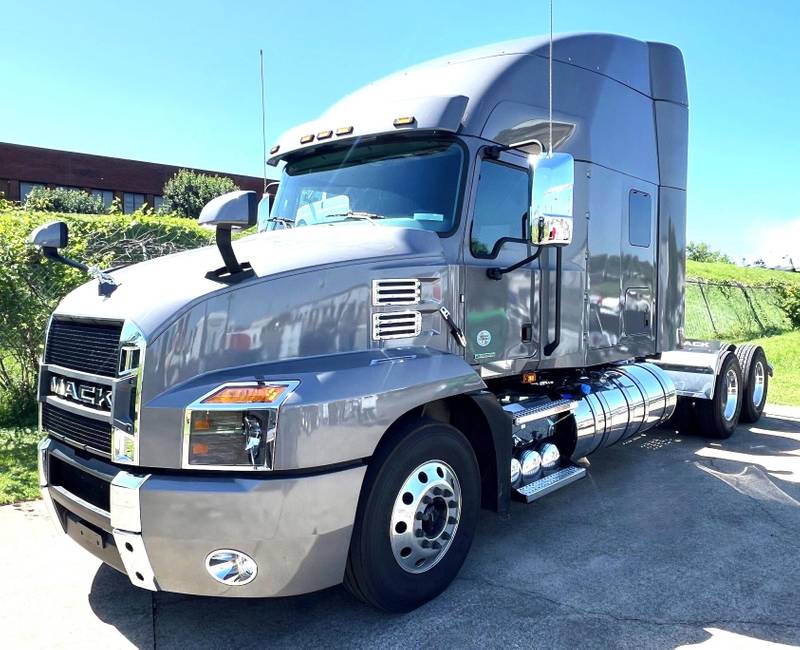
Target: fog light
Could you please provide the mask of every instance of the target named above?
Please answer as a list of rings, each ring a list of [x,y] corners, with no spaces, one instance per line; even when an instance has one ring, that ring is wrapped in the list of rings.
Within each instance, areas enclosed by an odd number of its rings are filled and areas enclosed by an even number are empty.
[[[239,551],[227,549],[221,549],[208,554],[205,563],[206,569],[213,579],[223,584],[234,586],[241,586],[250,583],[257,576],[257,564],[251,557]]]

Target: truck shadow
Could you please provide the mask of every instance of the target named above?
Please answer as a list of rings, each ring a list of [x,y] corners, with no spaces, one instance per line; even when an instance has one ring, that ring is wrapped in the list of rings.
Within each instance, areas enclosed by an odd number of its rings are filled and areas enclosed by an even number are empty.
[[[406,646],[429,643],[432,629],[443,646],[536,645],[524,631],[538,625],[547,630],[547,647],[616,646],[622,641],[634,647],[679,647],[713,639],[731,644],[757,640],[791,644],[800,642],[800,604],[794,590],[800,574],[800,421],[766,416],[755,426],[741,426],[730,441],[714,441],[664,430],[652,431],[592,456],[588,478],[527,506],[515,502],[506,518],[484,511],[472,550],[458,578],[443,595],[408,615],[386,615],[357,602],[341,586],[294,598],[250,600],[193,597],[162,593],[152,594],[152,636],[160,647],[297,647],[314,643],[329,646]],[[96,574],[89,600],[96,615],[131,639],[141,639],[141,620],[128,617],[125,594],[142,601],[125,576],[103,565]],[[110,593],[121,595],[117,600],[101,596]]]

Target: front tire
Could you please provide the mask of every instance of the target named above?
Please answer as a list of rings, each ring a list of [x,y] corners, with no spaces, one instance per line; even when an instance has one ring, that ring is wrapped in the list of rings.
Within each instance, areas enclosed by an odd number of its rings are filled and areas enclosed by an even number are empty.
[[[469,551],[477,524],[480,502],[480,477],[478,464],[471,446],[462,433],[450,425],[425,419],[407,425],[393,437],[396,442],[379,451],[371,462],[360,501],[349,554],[344,584],[358,598],[380,609],[396,612],[410,611],[440,594],[455,578]]]
[[[710,400],[699,401],[696,406],[703,435],[710,438],[721,439],[727,439],[732,435],[738,423],[742,407],[742,374],[738,359],[733,353],[727,353],[723,359],[715,381],[714,397]]]

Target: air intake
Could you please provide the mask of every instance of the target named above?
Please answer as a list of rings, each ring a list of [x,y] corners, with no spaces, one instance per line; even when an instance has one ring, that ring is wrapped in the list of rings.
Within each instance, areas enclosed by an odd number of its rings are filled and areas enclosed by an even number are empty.
[[[373,314],[373,319],[372,338],[377,341],[380,340],[406,338],[412,338],[418,336],[421,331],[421,316],[420,312],[414,311],[406,311],[402,312],[386,312]]]
[[[372,303],[375,306],[390,305],[410,305],[419,303],[421,295],[421,282],[417,279],[382,279],[380,280],[373,280],[372,287]]]

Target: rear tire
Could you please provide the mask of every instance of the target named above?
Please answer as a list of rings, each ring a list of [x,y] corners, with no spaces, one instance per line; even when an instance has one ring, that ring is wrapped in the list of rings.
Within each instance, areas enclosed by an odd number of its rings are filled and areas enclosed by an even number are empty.
[[[736,352],[742,371],[744,386],[740,418],[741,422],[753,423],[757,422],[761,416],[767,401],[769,382],[769,374],[766,356],[761,346],[750,344],[746,344],[737,348]]]
[[[480,478],[479,467],[472,448],[463,434],[452,426],[428,419],[420,419],[406,425],[395,437],[396,442],[379,451],[371,461],[360,500],[343,584],[354,596],[380,609],[395,612],[407,612],[437,596],[452,582],[464,562],[474,537],[480,506]]]
[[[738,359],[733,353],[727,353],[724,357],[715,381],[714,397],[710,400],[703,400],[696,403],[698,422],[702,428],[701,434],[706,437],[718,439],[727,439],[732,435],[738,423],[741,410],[743,393],[742,386],[742,374]]]

